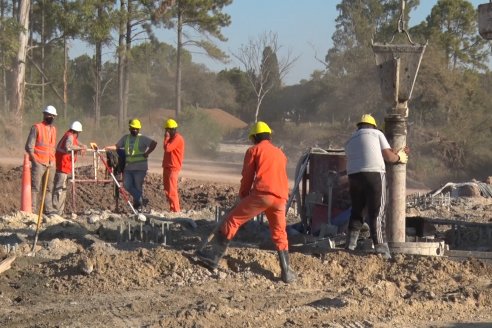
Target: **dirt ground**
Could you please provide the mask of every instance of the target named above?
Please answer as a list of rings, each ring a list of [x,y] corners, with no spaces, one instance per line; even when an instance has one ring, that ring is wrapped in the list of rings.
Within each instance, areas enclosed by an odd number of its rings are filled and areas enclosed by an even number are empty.
[[[218,270],[211,271],[194,262],[193,252],[200,242],[214,227],[217,205],[224,210],[234,203],[239,183],[226,182],[218,176],[186,172],[180,183],[180,194],[183,212],[176,215],[167,211],[158,170],[151,170],[145,182],[145,196],[150,200],[147,209],[148,224],[138,224],[123,201],[116,212],[112,184],[85,184],[77,187],[76,215],[70,214],[74,204],[68,203],[66,216],[43,219],[34,257],[30,252],[36,228],[37,216],[19,212],[22,167],[4,164],[0,169],[0,180],[2,184],[0,208],[0,261],[16,255],[11,268],[0,274],[0,327],[492,327],[492,268],[490,262],[478,259],[403,255],[395,255],[390,261],[364,251],[348,252],[340,249],[325,251],[312,247],[297,247],[305,236],[291,235],[291,265],[299,275],[298,281],[287,286],[280,279],[280,268],[264,222],[252,221],[239,232]],[[492,200],[479,197],[455,200],[449,209],[418,210],[418,215],[461,219],[466,218],[478,222],[491,223]],[[296,223],[299,219],[293,212],[289,212],[288,223]]]

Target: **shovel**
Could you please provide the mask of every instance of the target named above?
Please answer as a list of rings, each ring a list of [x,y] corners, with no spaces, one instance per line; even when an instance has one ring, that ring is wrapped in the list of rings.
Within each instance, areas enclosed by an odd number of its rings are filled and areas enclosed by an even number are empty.
[[[118,188],[119,192],[123,195],[123,197],[131,209],[137,219],[138,220],[144,222],[146,221],[146,217],[142,213],[138,213],[135,209],[130,201],[130,200],[126,191],[120,184],[114,175],[111,169],[102,155],[99,151],[97,144],[91,142],[90,145],[92,149],[96,152],[106,168]]]
[[[41,223],[42,213],[43,213],[45,200],[48,181],[50,168],[48,167],[45,173],[45,177],[43,186],[43,190],[42,197],[39,209],[37,223],[35,236],[30,255],[34,255],[35,251],[35,248],[38,240]]]

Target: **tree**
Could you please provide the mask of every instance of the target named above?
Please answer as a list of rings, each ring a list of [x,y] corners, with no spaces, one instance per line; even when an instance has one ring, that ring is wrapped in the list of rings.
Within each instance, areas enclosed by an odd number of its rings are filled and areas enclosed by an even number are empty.
[[[234,87],[235,91],[235,99],[236,105],[231,109],[231,113],[237,115],[243,120],[247,121],[251,121],[254,119],[253,115],[255,106],[256,106],[254,99],[255,99],[255,94],[250,82],[249,81],[248,74],[242,71],[238,68],[234,68],[229,70],[223,70],[218,74],[218,78],[226,81]]]
[[[332,37],[333,42],[333,46],[328,52],[325,59],[330,73],[335,76],[341,76],[353,74],[358,75],[362,67],[374,64],[373,54],[370,46],[373,39],[389,42],[396,31],[401,9],[400,0],[370,0],[366,1],[354,0],[342,0],[336,7],[339,12],[336,22],[336,29]],[[401,18],[405,21],[408,21],[408,13],[419,4],[419,0],[406,0],[406,11]]]
[[[118,33],[119,33],[117,54],[118,60],[118,124],[121,129],[125,126],[128,114],[128,101],[130,89],[130,83],[131,57],[132,43],[139,37],[142,32],[147,32],[151,39],[154,39],[151,27],[151,21],[158,15],[163,15],[175,4],[175,0],[169,0],[159,1],[158,6],[154,7],[154,1],[140,0],[121,0],[118,15]]]
[[[95,126],[99,128],[101,115],[101,98],[103,89],[102,82],[102,47],[111,41],[111,36],[110,32],[113,27],[113,0],[88,0],[83,2],[82,11],[83,9],[84,21],[88,23],[84,25],[84,39],[95,46],[94,67],[94,112]]]
[[[175,95],[175,102],[176,118],[181,110],[181,99],[182,69],[181,56],[184,47],[192,46],[204,50],[209,57],[223,61],[228,57],[209,39],[214,38],[223,41],[228,40],[221,34],[221,28],[230,25],[231,21],[229,15],[222,12],[223,8],[232,3],[232,0],[176,0],[175,4],[167,14],[163,15],[163,19],[166,26],[170,28],[175,28],[177,32],[177,59],[176,72]],[[205,39],[198,37],[194,38],[191,34],[187,33],[187,29],[196,31]]]
[[[19,17],[18,21],[20,26],[18,37],[18,49],[15,62],[14,64],[15,76],[13,91],[11,98],[11,110],[20,120],[22,123],[22,117],[24,109],[25,81],[27,50],[29,30],[29,22],[30,0],[20,0],[18,17]]]
[[[140,109],[149,108],[171,108],[174,103],[173,97],[174,93],[174,76],[176,61],[176,49],[169,44],[158,42],[147,42],[135,46],[132,50],[132,69],[130,77],[132,81],[132,94],[137,96],[130,96],[129,100],[131,107]],[[184,62],[191,61],[191,56],[186,54]]]
[[[272,32],[265,32],[256,39],[250,39],[249,43],[241,46],[237,53],[232,54],[241,64],[244,68],[248,76],[248,79],[254,91],[256,99],[256,105],[254,119],[255,123],[258,119],[261,105],[266,95],[270,93],[274,88],[278,86],[281,81],[290,70],[298,57],[292,57],[290,50],[286,56],[278,60],[277,55],[281,48],[278,42],[278,37],[276,33]],[[276,60],[277,65],[274,64]]]
[[[77,36],[80,32],[80,26],[79,22],[80,14],[77,1],[59,0],[57,1],[38,1],[33,4],[31,24],[31,51],[28,57],[31,64],[36,70],[35,75],[31,70],[31,85],[41,88],[41,104],[45,104],[45,87],[48,86],[63,104],[63,118],[67,118],[68,96],[68,40]],[[63,61],[58,57],[63,54]],[[64,91],[59,92],[60,88]],[[59,50],[63,49],[63,53]]]
[[[281,86],[281,81],[277,56],[270,46],[264,48],[262,56],[263,60],[262,69],[262,73],[266,78],[265,84],[267,88],[271,88],[272,91],[280,90]]]
[[[8,93],[11,86],[8,85],[8,72],[12,71],[13,67],[13,63],[10,59],[16,56],[18,49],[19,26],[16,18],[7,16],[11,11],[11,6],[8,6],[8,2],[4,0],[0,0],[0,44],[0,68],[2,73],[1,80],[1,84],[0,92],[2,96],[3,111],[7,112],[9,111],[9,107],[8,103],[9,97]]]
[[[487,41],[483,39],[478,35],[477,18],[477,13],[474,7],[467,0],[439,0],[436,5],[432,8],[431,14],[426,19],[427,24],[426,35],[431,40],[431,44],[436,43],[444,51],[450,67],[455,68],[459,66],[470,67],[475,67],[479,69],[485,69],[489,53],[487,47]]]

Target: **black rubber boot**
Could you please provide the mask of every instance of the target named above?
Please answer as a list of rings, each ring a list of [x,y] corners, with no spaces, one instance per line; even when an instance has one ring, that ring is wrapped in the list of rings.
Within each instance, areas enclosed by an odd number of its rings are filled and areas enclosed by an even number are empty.
[[[229,245],[230,241],[225,238],[220,232],[217,232],[211,242],[205,247],[201,250],[198,250],[196,254],[199,260],[209,268],[212,269],[216,269],[218,266],[220,260],[225,254]]]
[[[285,251],[278,251],[279,261],[280,261],[281,273],[281,278],[284,283],[289,283],[293,282],[297,279],[297,275],[292,269],[289,264],[289,255],[287,250],[283,250]]]
[[[380,244],[376,244],[375,246],[375,250],[376,254],[381,254],[383,258],[388,260],[392,258],[391,255],[389,248],[387,243],[384,243]]]
[[[354,251],[357,246],[357,243],[359,235],[359,234],[361,232],[352,230],[348,232],[345,247],[346,249]]]

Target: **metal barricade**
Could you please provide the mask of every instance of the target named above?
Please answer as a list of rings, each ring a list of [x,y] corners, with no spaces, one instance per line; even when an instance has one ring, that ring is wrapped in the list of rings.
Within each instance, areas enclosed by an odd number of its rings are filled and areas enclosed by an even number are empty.
[[[90,149],[79,151],[71,150],[72,164],[72,171],[69,180],[71,184],[72,213],[76,212],[77,188],[77,184],[82,183],[111,183],[112,179],[108,178],[105,166],[101,159],[94,150]],[[99,152],[105,152],[105,150],[99,150]]]

